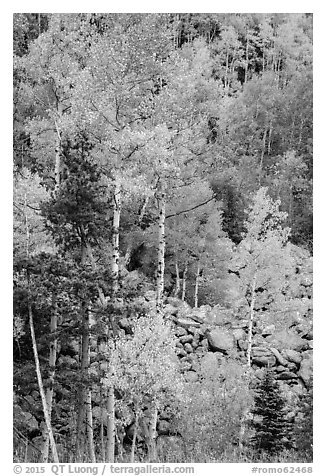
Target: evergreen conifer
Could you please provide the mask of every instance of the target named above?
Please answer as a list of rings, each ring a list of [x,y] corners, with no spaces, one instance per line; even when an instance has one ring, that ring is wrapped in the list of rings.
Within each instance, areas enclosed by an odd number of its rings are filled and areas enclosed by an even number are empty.
[[[273,371],[267,370],[263,378],[260,382],[256,390],[254,400],[254,407],[252,413],[254,417],[252,424],[255,433],[252,439],[252,444],[255,450],[259,452],[265,452],[271,454],[280,453],[283,449],[291,447],[291,437],[292,423],[286,419],[285,407],[286,403],[284,398],[281,393],[278,383],[275,379]]]

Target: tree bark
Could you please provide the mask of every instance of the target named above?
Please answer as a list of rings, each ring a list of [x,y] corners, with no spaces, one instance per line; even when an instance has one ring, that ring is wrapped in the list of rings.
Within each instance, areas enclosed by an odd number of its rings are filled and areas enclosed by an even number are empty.
[[[254,318],[254,311],[256,296],[256,285],[257,275],[255,274],[253,278],[251,290],[250,314],[249,318],[248,335],[248,341],[247,358],[247,362],[248,368],[251,368],[252,346],[252,333]]]
[[[56,308],[56,304],[54,301],[54,310],[51,317],[50,329],[51,335],[51,339],[49,357],[49,375],[48,379],[49,381],[49,385],[46,391],[46,399],[50,422],[51,418],[53,397],[54,389],[53,391],[55,373],[55,369],[57,354],[58,344],[58,340],[56,336],[58,321],[58,316]],[[44,439],[44,444],[42,452],[42,462],[47,463],[49,454],[49,434],[45,430]]]
[[[106,460],[110,463],[114,463],[115,443],[115,403],[114,388],[111,384],[108,389],[107,404],[107,413],[108,417],[107,422],[107,443]]]
[[[165,227],[166,205],[166,196],[164,186],[161,185],[160,189],[158,192],[159,216],[158,233],[158,253],[157,276],[157,292],[156,301],[157,311],[160,312],[162,307],[163,302],[164,282],[165,258]]]
[[[186,291],[186,283],[188,267],[188,263],[186,261],[185,266],[183,273],[182,288],[182,293],[181,300],[184,301],[185,301]]]
[[[198,263],[197,269],[195,283],[194,303],[194,307],[197,308],[198,306],[198,291],[199,287],[200,271],[200,267]]]
[[[114,295],[118,292],[119,282],[118,280],[119,276],[119,259],[120,255],[119,250],[120,225],[121,207],[121,188],[120,179],[116,178],[114,186],[113,214],[112,246],[113,250],[111,269],[112,273],[112,290]]]
[[[178,296],[180,292],[180,275],[178,261],[176,257],[175,262],[176,280],[175,290],[174,295],[175,297],[179,297]]]
[[[151,418],[149,423],[148,434],[148,440],[147,444],[148,450],[148,462],[157,462],[157,457],[156,442],[157,434],[156,430],[158,415],[158,410],[156,405],[154,401],[153,405]]]
[[[87,433],[88,447],[90,459],[92,463],[96,463],[95,449],[94,444],[93,424],[92,409],[92,404],[91,389],[87,387],[86,392],[86,417]]]
[[[51,450],[53,457],[54,463],[59,463],[56,445],[53,434],[46,398],[42,379],[40,367],[37,347],[35,335],[33,316],[31,303],[28,301],[29,322],[32,341],[33,351],[35,364],[38,383],[40,393],[42,402],[43,410],[47,432],[49,436]]]
[[[138,433],[139,411],[136,411],[135,418],[134,430],[132,442],[131,452],[130,459],[130,463],[134,463],[135,450]]]

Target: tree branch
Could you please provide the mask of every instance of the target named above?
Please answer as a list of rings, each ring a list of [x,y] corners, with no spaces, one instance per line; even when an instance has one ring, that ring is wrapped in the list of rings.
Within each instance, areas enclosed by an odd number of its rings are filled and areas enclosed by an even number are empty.
[[[168,215],[167,214],[166,219],[169,218],[176,216],[178,216],[182,214],[196,209],[214,200],[216,198],[212,197],[210,199],[206,200],[206,201],[188,209],[177,212],[173,214]]]

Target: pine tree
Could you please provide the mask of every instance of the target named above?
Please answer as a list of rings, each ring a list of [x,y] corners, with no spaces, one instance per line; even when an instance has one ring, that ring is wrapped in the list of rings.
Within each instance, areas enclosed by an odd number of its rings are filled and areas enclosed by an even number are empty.
[[[255,393],[254,402],[254,407],[252,411],[253,417],[252,428],[256,431],[252,439],[252,444],[254,449],[259,452],[265,452],[270,454],[274,454],[282,451],[282,450],[291,446],[291,430],[292,424],[286,420],[285,405],[285,400],[282,395],[277,381],[274,379],[273,371],[267,370]]]
[[[306,394],[303,395],[299,406],[300,414],[301,418],[296,422],[294,430],[294,434],[295,444],[297,449],[301,455],[306,457],[309,461],[313,461],[313,386],[311,381],[311,383]]]

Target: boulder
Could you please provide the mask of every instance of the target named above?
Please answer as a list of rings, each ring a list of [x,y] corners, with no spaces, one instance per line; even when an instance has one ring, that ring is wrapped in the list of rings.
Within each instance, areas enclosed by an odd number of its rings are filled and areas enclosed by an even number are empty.
[[[275,325],[269,325],[263,328],[261,333],[263,337],[270,335],[272,335],[275,331]]]
[[[178,308],[170,304],[166,304],[163,311],[164,312],[164,316],[169,316],[167,315],[176,316],[178,312]]]
[[[247,340],[242,340],[242,339],[238,341],[238,345],[241,350],[246,351],[248,348],[248,344]]]
[[[176,351],[177,356],[182,357],[184,357],[188,354],[187,353],[183,348],[181,349],[177,348]]]
[[[246,338],[246,334],[245,331],[241,328],[237,328],[232,331],[233,336],[236,341],[243,340],[247,339]]]
[[[284,330],[277,332],[272,335],[266,337],[266,341],[270,343],[273,347],[280,351],[286,349],[295,350],[299,352],[306,347],[306,341],[303,339],[295,332],[291,329],[284,329]]]
[[[192,309],[191,313],[187,315],[197,322],[201,323],[205,323],[204,322],[207,317],[207,313],[210,312],[206,309],[207,308],[203,306],[200,308],[196,308]]]
[[[186,372],[185,373],[184,375],[186,382],[191,383],[197,382],[199,378],[197,373],[194,371],[191,370]]]
[[[281,373],[275,377],[279,380],[289,380],[296,379],[298,378],[297,374],[296,374],[293,372],[287,371],[285,371]]]
[[[264,347],[253,347],[252,350],[252,363],[257,365],[258,366],[264,366],[271,367],[275,365],[276,363],[276,359],[275,357],[268,348]]]
[[[177,317],[173,319],[177,325],[186,329],[190,329],[192,327],[196,328],[195,327],[199,328],[200,327],[200,323],[196,322],[191,319],[187,318],[181,318]]]
[[[182,336],[179,338],[179,340],[181,344],[190,343],[193,341],[193,335],[189,334]]]
[[[190,343],[188,343],[188,342],[184,344],[184,350],[188,353],[192,353],[193,351],[193,349]]]
[[[288,370],[287,368],[281,365],[278,365],[275,369],[276,372],[280,373]]]
[[[177,337],[184,336],[188,334],[186,329],[182,327],[176,327],[174,331],[174,332]]]
[[[311,358],[304,358],[300,364],[300,368],[298,372],[298,376],[302,379],[306,386],[309,382],[313,375],[313,360],[311,356],[309,357]]]
[[[226,331],[227,330],[217,329],[213,329],[212,331],[208,332],[207,337],[210,348],[214,351],[223,352],[221,353],[226,353],[232,349],[234,345],[233,338],[232,334]]]
[[[271,353],[275,356],[276,359],[279,364],[286,367],[288,365],[288,361],[283,357],[282,356],[278,350],[272,347],[270,349]]]
[[[222,326],[227,325],[232,323],[232,315],[231,311],[228,311],[224,309],[217,305],[218,306],[215,306],[207,313],[205,321],[211,325],[216,326]]]
[[[292,349],[284,349],[282,352],[282,354],[286,360],[287,360],[296,364],[300,364],[302,357],[300,353]]]

